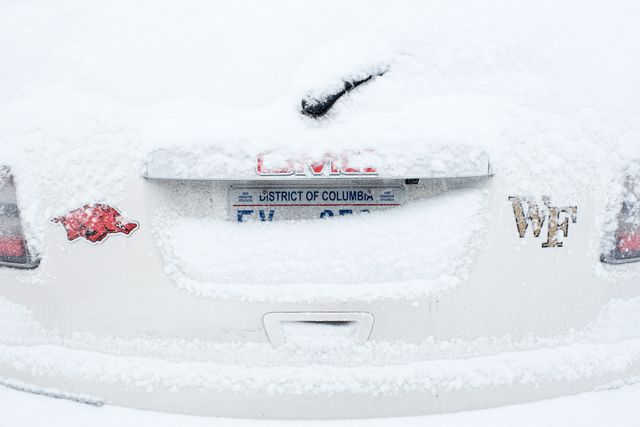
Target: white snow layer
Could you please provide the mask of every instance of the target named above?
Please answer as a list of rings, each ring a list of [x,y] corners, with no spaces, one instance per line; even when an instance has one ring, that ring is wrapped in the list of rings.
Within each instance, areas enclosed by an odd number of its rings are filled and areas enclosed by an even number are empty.
[[[330,298],[334,300],[413,297],[447,289],[465,282],[485,223],[486,209],[486,193],[482,190],[465,190],[411,203],[403,208],[328,221],[308,221],[243,224],[226,221],[177,215],[171,212],[158,215],[158,232],[167,265],[166,270],[182,289],[197,295],[255,300],[306,301]]]
[[[487,152],[501,177],[521,194],[553,194],[562,199],[581,192],[603,207],[627,162],[640,158],[640,63],[637,53],[640,36],[640,3],[636,1],[424,1],[338,0],[311,3],[289,0],[280,2],[187,0],[181,1],[44,2],[38,1],[4,2],[0,16],[0,163],[12,166],[27,232],[35,250],[43,250],[43,228],[54,213],[62,213],[92,201],[121,202],[131,182],[141,179],[147,155],[159,148],[224,153],[220,158],[250,158],[269,150],[317,153],[372,148],[388,154],[397,151],[397,166],[436,147],[469,147],[469,152]],[[137,387],[195,387],[280,394],[324,390],[378,393],[383,391],[430,390],[437,384],[457,389],[555,379],[566,381],[617,372],[638,364],[640,352],[640,300],[616,301],[584,332],[554,339],[512,343],[508,337],[469,342],[369,343],[363,346],[298,353],[264,344],[224,344],[45,335],[22,308],[0,301],[0,363],[36,375],[57,374],[107,383],[121,382]],[[284,290],[297,275],[339,288],[346,295],[367,279],[388,287],[402,264],[392,251],[400,241],[391,234],[371,255],[373,260],[390,260],[388,274],[361,257],[363,278],[335,264],[333,270],[311,265],[313,276],[299,268],[315,250],[308,242],[295,242],[311,252],[288,253],[282,274]],[[345,78],[387,65],[389,72],[339,101],[327,117],[316,121],[298,113],[300,99],[308,92],[321,92]],[[168,267],[183,288],[196,292],[224,294],[221,286],[193,286],[215,276],[240,287],[249,285],[220,269],[222,261],[197,269],[190,267],[200,256],[178,239],[162,248],[176,253],[182,264]],[[423,223],[440,208],[435,198],[422,219],[419,204],[390,214],[388,225],[396,233],[416,232],[405,251],[413,261],[421,251],[443,259],[419,241],[419,236],[443,238],[444,231]],[[375,215],[345,224],[273,224],[273,229],[261,231],[266,238],[280,230],[321,233],[324,226],[345,232],[346,255],[350,236],[368,240],[367,227],[380,221]],[[454,262],[432,271],[420,264],[407,266],[400,293],[418,280],[453,277]],[[210,219],[201,237],[184,224],[172,224],[195,240],[238,232],[233,225]],[[454,164],[460,159],[443,151],[438,158]],[[468,359],[445,359],[468,348]],[[258,264],[264,255],[255,248],[250,256]],[[470,211],[460,216],[471,233]],[[446,201],[459,205],[458,195],[451,194]],[[482,199],[471,191],[465,197]]]
[[[472,426],[511,427],[515,425],[522,427],[565,427],[569,426],[592,427],[625,427],[634,426],[640,416],[640,407],[637,403],[640,392],[640,385],[635,384],[615,389],[499,408],[443,415],[361,420],[319,421],[248,420],[197,417],[184,415],[148,412],[111,406],[99,408],[27,394],[0,388],[0,412],[6,425],[19,425],[23,427],[84,427],[88,425],[96,427],[111,427],[115,425],[126,427],[148,426],[163,427],[250,427],[385,427],[391,424],[398,427],[465,427]]]
[[[279,395],[354,393],[391,394],[416,391],[438,392],[526,384],[534,385],[551,381],[569,382],[640,371],[640,297],[630,300],[615,300],[583,331],[546,339],[530,338],[515,342],[509,337],[480,339],[475,341],[435,341],[430,339],[417,343],[370,341],[362,345],[339,345],[335,342],[305,343],[304,351],[294,342],[275,348],[267,343],[216,343],[188,340],[100,338],[87,334],[64,336],[39,332],[37,324],[22,307],[0,299],[0,314],[5,321],[0,324],[0,364],[37,377],[57,375],[104,384],[120,384],[145,390],[164,388],[176,391],[196,388],[221,392]]]
[[[62,213],[94,200],[119,202],[131,181],[140,179],[148,154],[159,148],[187,150],[201,148],[233,158],[253,158],[257,153],[276,150],[316,153],[369,148],[396,155],[398,167],[435,147],[469,146],[490,156],[500,174],[524,195],[588,191],[593,200],[604,200],[624,163],[640,156],[637,146],[640,133],[640,62],[637,57],[639,3],[632,1],[501,2],[497,1],[426,2],[332,1],[304,5],[292,0],[271,4],[256,1],[218,2],[191,0],[184,2],[58,2],[55,7],[40,1],[12,2],[4,6],[0,19],[0,160],[15,171],[23,214],[34,249],[43,249],[42,231],[53,212]],[[310,92],[318,93],[340,84],[341,79],[384,68],[390,71],[339,101],[327,117],[317,121],[299,114],[300,98]],[[449,162],[456,162],[456,156],[441,156]]]

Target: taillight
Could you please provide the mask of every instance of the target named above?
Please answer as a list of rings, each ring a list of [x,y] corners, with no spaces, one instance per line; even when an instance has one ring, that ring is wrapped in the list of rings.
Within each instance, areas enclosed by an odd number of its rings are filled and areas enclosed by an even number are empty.
[[[626,182],[624,199],[621,210],[618,216],[618,229],[616,233],[614,247],[609,253],[602,256],[602,261],[615,264],[634,262],[640,261],[640,179],[635,179],[629,178]]]
[[[38,264],[38,260],[30,255],[25,241],[17,204],[15,189],[12,177],[9,172],[8,168],[0,166],[0,265],[21,268],[35,268]]]

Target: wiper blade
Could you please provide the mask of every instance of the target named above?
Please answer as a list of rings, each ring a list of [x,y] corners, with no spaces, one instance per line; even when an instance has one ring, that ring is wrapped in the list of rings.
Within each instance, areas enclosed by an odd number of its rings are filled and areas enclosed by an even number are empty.
[[[306,95],[301,102],[301,112],[306,115],[315,118],[321,117],[329,111],[338,99],[353,89],[371,80],[377,76],[381,76],[386,73],[386,69],[377,73],[373,73],[364,78],[345,81],[342,89],[319,98],[312,95]]]

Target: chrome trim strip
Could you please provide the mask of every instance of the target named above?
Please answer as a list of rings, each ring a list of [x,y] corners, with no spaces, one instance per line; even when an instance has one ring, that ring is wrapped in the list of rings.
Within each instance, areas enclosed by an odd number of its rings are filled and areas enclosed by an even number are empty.
[[[601,255],[600,259],[602,261],[601,262],[614,265],[627,264],[636,262],[640,262],[640,256],[635,257],[631,258],[616,258],[611,254],[607,254],[609,255]]]
[[[17,262],[4,261],[0,260],[0,267],[6,267],[26,270],[30,269],[34,269],[38,267],[40,263],[40,258],[33,258],[29,257],[28,261],[23,263]]]

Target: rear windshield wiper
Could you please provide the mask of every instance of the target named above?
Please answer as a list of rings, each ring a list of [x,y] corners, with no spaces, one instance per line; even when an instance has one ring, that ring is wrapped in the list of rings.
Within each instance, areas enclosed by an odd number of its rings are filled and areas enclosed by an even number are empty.
[[[344,82],[343,88],[337,91],[333,92],[321,97],[317,97],[313,95],[306,95],[301,102],[301,112],[306,115],[315,118],[321,117],[328,112],[338,99],[353,89],[371,80],[377,76],[381,76],[386,73],[387,69],[370,74],[363,78],[358,79],[346,80]]]

